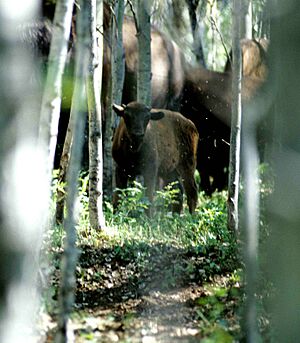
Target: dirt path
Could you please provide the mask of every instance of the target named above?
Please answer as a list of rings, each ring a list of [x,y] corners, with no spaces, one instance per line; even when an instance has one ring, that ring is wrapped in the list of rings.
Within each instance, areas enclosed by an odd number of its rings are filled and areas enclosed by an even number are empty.
[[[75,342],[85,342],[88,337],[93,337],[92,341],[99,342],[141,342],[145,343],[158,342],[199,342],[199,324],[195,317],[195,310],[192,303],[197,296],[198,291],[194,285],[187,288],[166,293],[162,293],[158,291],[154,291],[147,295],[135,300],[131,299],[106,309],[100,308],[90,313],[91,317],[85,317],[81,322],[77,322],[74,326],[77,338]]]
[[[218,287],[228,287],[230,277],[223,270],[223,277],[218,270],[217,252],[213,250],[205,252],[193,251],[188,251],[170,246],[158,245],[141,245],[135,247],[109,248],[96,249],[86,246],[81,247],[82,252],[79,266],[77,270],[78,286],[76,297],[76,315],[72,320],[72,325],[75,335],[74,342],[97,342],[106,343],[117,342],[130,343],[174,342],[187,343],[199,342],[201,338],[210,335],[210,330],[221,317],[229,323],[223,333],[236,330],[237,317],[234,309],[238,300],[227,293],[218,298],[218,306],[223,306],[217,316],[209,313],[213,309],[215,300],[203,303],[204,299],[210,299],[212,293],[206,285],[214,284]],[[52,319],[52,330],[48,330],[47,342],[52,342],[53,338],[55,315]],[[58,279],[58,274],[54,278],[54,284]],[[198,303],[202,299],[202,306]],[[206,326],[207,330],[202,329]]]

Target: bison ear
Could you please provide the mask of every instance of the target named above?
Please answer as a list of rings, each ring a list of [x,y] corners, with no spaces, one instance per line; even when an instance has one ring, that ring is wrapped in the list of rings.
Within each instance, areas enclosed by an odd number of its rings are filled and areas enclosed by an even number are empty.
[[[151,111],[151,120],[158,120],[162,119],[165,115],[164,112],[160,111],[154,112]]]
[[[124,111],[126,107],[125,105],[120,106],[115,104],[113,104],[112,107],[114,111],[115,111],[118,116],[122,117],[124,115]]]

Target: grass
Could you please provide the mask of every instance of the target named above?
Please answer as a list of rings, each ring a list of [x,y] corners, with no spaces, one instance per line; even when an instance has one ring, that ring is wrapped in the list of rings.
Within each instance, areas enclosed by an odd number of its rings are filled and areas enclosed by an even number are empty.
[[[236,334],[237,329],[231,329],[234,325],[226,317],[226,313],[233,313],[237,298],[233,291],[235,287],[232,281],[240,266],[235,237],[227,228],[227,192],[216,193],[210,198],[199,192],[199,200],[195,214],[191,215],[185,205],[182,214],[172,214],[169,209],[176,196],[176,188],[172,187],[157,192],[154,205],[157,210],[150,219],[145,212],[149,204],[144,196],[144,189],[140,184],[134,183],[128,188],[122,191],[120,206],[117,213],[113,213],[113,208],[109,201],[103,202],[107,229],[103,231],[91,230],[88,219],[88,177],[80,177],[78,209],[80,213],[77,228],[77,245],[82,253],[76,272],[78,288],[77,300],[81,295],[111,286],[119,278],[119,285],[126,284],[128,288],[124,294],[120,294],[120,300],[140,290],[145,293],[149,288],[158,286],[164,291],[191,284],[203,285],[204,292],[195,303],[196,315],[202,336],[208,338],[207,342],[217,342],[215,335],[221,341],[229,341],[229,337]],[[59,280],[59,262],[63,248],[64,230],[62,226],[56,226],[46,235],[47,253],[51,259],[51,279],[52,287],[45,299],[46,312],[56,314],[57,291]],[[53,212],[55,205],[55,190],[62,187],[54,178],[53,189]],[[121,277],[113,278],[115,266],[121,266]],[[212,281],[218,275],[225,276],[212,286]],[[93,308],[93,296],[89,306]],[[80,300],[75,307],[81,308]],[[105,301],[105,293],[100,296]]]
[[[221,263],[229,268],[231,263],[237,263],[235,237],[227,228],[227,221],[226,192],[216,193],[209,197],[200,192],[198,204],[195,214],[191,215],[185,205],[182,215],[172,214],[169,209],[176,196],[177,189],[170,187],[162,191],[157,192],[154,205],[157,210],[150,219],[145,212],[149,204],[144,195],[144,188],[135,181],[132,186],[122,191],[120,205],[117,213],[113,213],[113,208],[109,201],[104,202],[105,219],[107,228],[104,232],[92,230],[89,225],[88,216],[88,178],[85,176],[80,179],[79,196],[79,203],[80,215],[77,229],[78,237],[78,245],[87,245],[97,247],[105,245],[120,249],[125,246],[140,249],[141,245],[152,246],[156,244],[169,245],[183,249],[188,249],[204,253],[212,249],[217,252]],[[62,247],[64,231],[62,226],[57,226],[51,232],[51,247]],[[61,186],[54,182],[54,190]],[[56,203],[54,198],[53,207]]]

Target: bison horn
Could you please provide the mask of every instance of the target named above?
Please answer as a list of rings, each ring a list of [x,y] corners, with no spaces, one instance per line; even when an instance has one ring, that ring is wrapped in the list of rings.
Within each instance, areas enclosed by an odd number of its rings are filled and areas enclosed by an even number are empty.
[[[112,105],[114,111],[115,111],[118,116],[122,116],[126,107],[126,105],[120,105],[122,106],[115,104]]]

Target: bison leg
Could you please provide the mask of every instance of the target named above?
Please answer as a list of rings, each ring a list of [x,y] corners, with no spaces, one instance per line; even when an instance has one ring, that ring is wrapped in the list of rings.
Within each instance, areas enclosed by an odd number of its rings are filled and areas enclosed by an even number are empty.
[[[210,180],[210,164],[211,164],[210,160],[210,156],[208,156],[209,152],[209,148],[207,145],[207,140],[204,140],[198,143],[197,158],[197,170],[199,171],[200,179],[200,189],[204,191],[206,195],[210,196],[213,193]]]
[[[116,189],[113,195],[113,207],[115,211],[118,206],[119,201],[119,197],[120,191],[119,193],[118,189],[123,189],[127,187],[128,177],[128,175],[118,166],[116,166],[115,174],[116,182]]]
[[[183,184],[187,197],[187,201],[190,213],[194,213],[195,209],[197,205],[198,196],[197,187],[194,177],[194,172],[195,171],[191,170],[190,171],[184,170],[181,174],[183,180]]]

